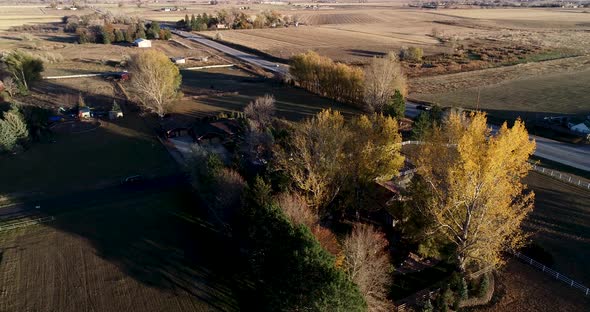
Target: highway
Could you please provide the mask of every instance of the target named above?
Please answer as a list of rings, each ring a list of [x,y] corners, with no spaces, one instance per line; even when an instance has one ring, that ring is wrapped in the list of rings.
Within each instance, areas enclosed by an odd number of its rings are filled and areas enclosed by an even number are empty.
[[[590,145],[583,146],[570,144],[536,136],[530,136],[537,142],[537,147],[534,155],[540,157],[566,165],[583,170],[590,171]],[[281,76],[285,76],[289,71],[288,66],[281,64],[265,60],[258,56],[243,52],[227,46],[215,41],[188,32],[176,30],[171,31],[177,35],[212,48],[243,61],[262,68]],[[421,111],[416,103],[407,102],[406,107],[406,116],[412,118],[416,118]]]
[[[281,76],[285,76],[289,70],[287,65],[268,61],[258,56],[240,51],[204,37],[187,32],[178,30],[170,30],[175,34],[186,39],[199,43],[224,53],[235,58],[245,62],[264,69]]]

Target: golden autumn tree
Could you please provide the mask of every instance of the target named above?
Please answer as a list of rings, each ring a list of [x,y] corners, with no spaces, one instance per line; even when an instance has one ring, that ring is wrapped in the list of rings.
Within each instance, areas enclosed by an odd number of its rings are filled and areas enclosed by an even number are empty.
[[[347,172],[348,181],[345,185],[347,189],[346,195],[349,204],[359,210],[368,197],[368,192],[375,189],[374,182],[390,180],[397,175],[404,162],[404,158],[400,152],[402,139],[396,119],[379,113],[374,113],[368,116],[362,115],[353,119],[350,124],[351,134],[347,143],[349,159],[341,168]]]
[[[535,142],[530,139],[522,121],[517,120],[510,129],[505,122],[496,134],[488,127],[485,113],[478,112],[468,116],[453,114],[440,126],[435,126],[426,136],[416,163],[422,182],[418,184],[426,188],[427,197],[417,209],[432,223],[432,233],[449,242],[456,248],[454,254],[459,270],[464,271],[502,264],[501,253],[507,249],[518,248],[523,244],[525,236],[520,227],[522,221],[532,209],[534,194],[528,191],[522,181],[530,169],[530,165],[527,161],[535,148]]]
[[[155,50],[149,50],[132,56],[129,62],[129,71],[131,74],[131,79],[129,84],[131,92],[145,110],[155,113],[162,118],[168,112],[176,99],[181,96],[179,89],[181,84],[182,78],[178,69],[163,52]]]
[[[396,119],[378,114],[357,117],[347,123],[339,111],[325,110],[303,122],[293,132],[285,147],[277,152],[277,164],[291,179],[294,185],[308,200],[309,206],[316,212],[327,206],[340,194],[346,203],[357,209],[361,208],[367,189],[374,188],[375,180],[390,179],[398,172],[403,163],[403,158],[400,154],[401,140]]]
[[[340,167],[346,157],[345,148],[350,132],[345,123],[344,117],[337,111],[324,110],[313,117],[303,122],[296,128],[289,141],[286,149],[280,149],[277,154],[278,165],[289,175],[295,185],[306,197],[311,208],[316,212],[331,202],[342,188],[344,171]]]

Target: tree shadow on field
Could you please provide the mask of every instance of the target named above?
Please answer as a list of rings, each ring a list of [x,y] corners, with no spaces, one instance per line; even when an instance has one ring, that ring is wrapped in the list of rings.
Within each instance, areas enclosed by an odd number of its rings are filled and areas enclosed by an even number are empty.
[[[528,216],[523,225],[526,230],[534,233],[533,240],[553,256],[556,270],[583,284],[590,284],[590,268],[587,264],[587,260],[590,256],[590,250],[586,247],[590,239],[590,200],[590,191],[556,180],[550,177],[533,172],[524,180],[535,193],[535,205],[533,210]]]
[[[219,233],[207,222],[202,214],[202,209],[191,193],[188,185],[184,179],[175,178],[171,181],[156,181],[137,184],[133,186],[124,186],[105,192],[103,198],[93,199],[90,207],[85,207],[78,212],[57,215],[56,220],[50,225],[61,231],[74,234],[91,243],[98,256],[116,265],[124,274],[149,287],[161,290],[161,299],[179,296],[186,301],[197,301],[215,311],[235,311],[247,309],[247,301],[241,290],[247,289],[247,283],[240,273],[242,268],[238,251],[227,237]]]
[[[385,55],[386,55],[386,53],[375,51],[366,50],[356,49],[347,49],[346,51],[351,55],[355,56],[364,57],[381,57]]]

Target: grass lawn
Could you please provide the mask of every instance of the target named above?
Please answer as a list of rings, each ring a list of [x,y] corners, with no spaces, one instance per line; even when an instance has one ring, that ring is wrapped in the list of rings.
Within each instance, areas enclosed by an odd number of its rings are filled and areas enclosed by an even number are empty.
[[[59,213],[54,222],[0,233],[0,307],[0,311],[223,311],[236,311],[241,308],[237,294],[242,286],[242,278],[234,273],[240,269],[235,252],[222,236],[218,235],[201,216],[201,211],[188,190],[188,186],[177,186],[132,193],[108,202],[109,194],[105,194],[102,200]]]
[[[130,116],[113,123],[105,122],[96,130],[90,132],[75,134],[59,134],[55,136],[55,143],[33,143],[29,149],[16,155],[8,155],[0,156],[0,194],[19,193],[23,194],[38,193],[52,195],[71,192],[76,190],[99,187],[114,183],[118,183],[122,177],[135,174],[152,176],[168,174],[175,171],[175,164],[153,134],[138,117]]]

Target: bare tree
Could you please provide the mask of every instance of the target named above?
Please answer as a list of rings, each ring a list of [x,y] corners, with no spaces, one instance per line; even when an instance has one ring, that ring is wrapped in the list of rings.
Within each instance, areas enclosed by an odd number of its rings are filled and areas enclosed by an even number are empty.
[[[388,243],[383,233],[377,231],[374,227],[364,224],[355,224],[352,234],[344,241],[345,267],[352,281],[356,283],[360,290],[368,306],[368,311],[375,312],[381,312],[392,311],[393,304],[386,298],[391,284],[391,277],[389,272],[390,262],[389,255],[387,251]]]
[[[381,112],[386,104],[390,101],[397,90],[405,96],[407,92],[407,83],[401,67],[395,54],[390,53],[386,56],[381,58],[374,57],[370,65],[365,70],[364,97],[365,107],[368,112]]]
[[[3,80],[4,87],[9,96],[12,97],[18,93],[18,86],[17,84],[12,77],[8,77]]]
[[[287,193],[279,195],[278,200],[279,206],[291,221],[296,224],[303,224],[311,228],[313,226],[318,222],[318,218],[316,214],[314,214],[308,206],[304,198],[297,194]]]
[[[175,99],[180,96],[179,89],[181,82],[181,77],[178,69],[168,58],[164,53],[156,50],[150,50],[132,56],[129,62],[129,71],[131,75],[130,87],[132,92],[145,110],[155,113],[162,118],[168,112]]]
[[[257,97],[254,101],[249,103],[244,109],[244,113],[251,123],[252,127],[258,130],[263,131],[270,126],[273,117],[275,113],[275,98],[271,95],[267,94],[261,97]]]

